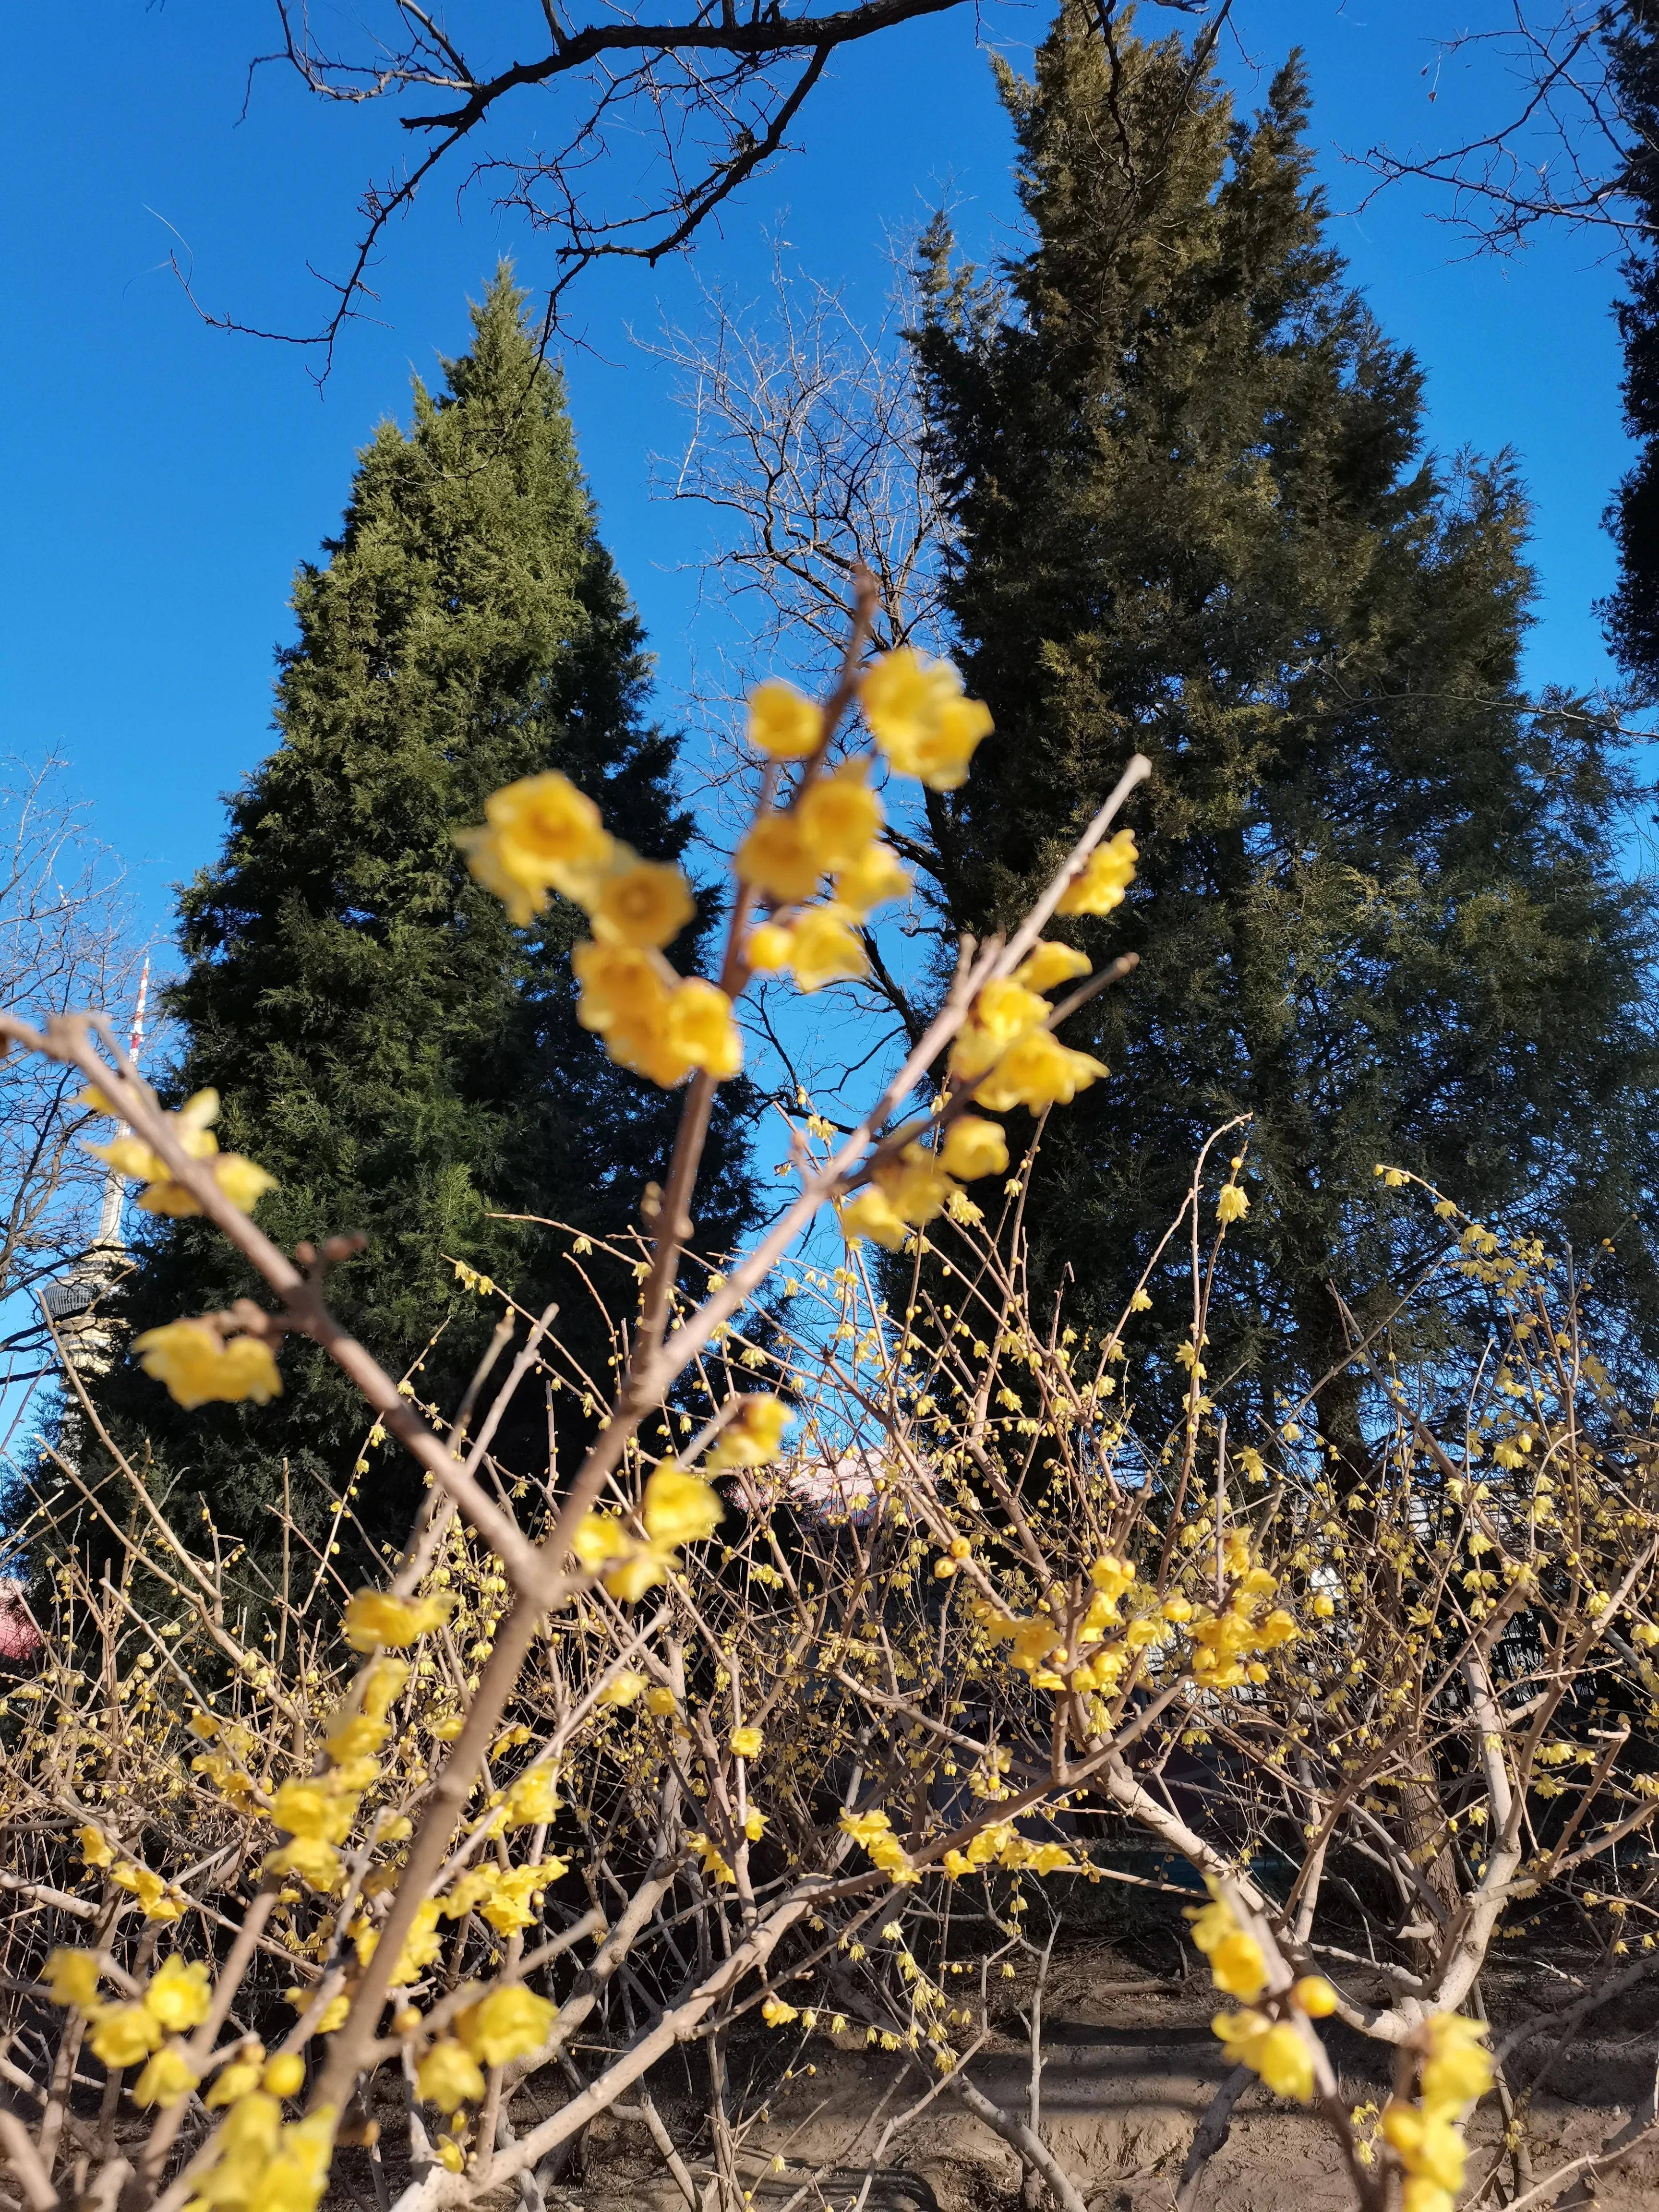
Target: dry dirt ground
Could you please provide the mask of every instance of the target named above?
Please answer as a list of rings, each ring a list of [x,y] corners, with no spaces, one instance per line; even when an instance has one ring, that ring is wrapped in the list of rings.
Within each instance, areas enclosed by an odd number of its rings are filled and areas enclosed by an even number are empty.
[[[1170,2212],[1177,2178],[1199,2118],[1227,2071],[1207,2023],[1215,2001],[1206,1985],[1157,1981],[1103,1944],[1055,1961],[1047,1997],[1041,2111],[1047,2143],[1094,2212]],[[1512,2053],[1509,2069],[1526,2142],[1519,2164],[1503,2148],[1504,2116],[1494,2093],[1471,2124],[1468,2204],[1495,2162],[1500,2172],[1481,2203],[1500,2206],[1653,2108],[1659,2049],[1659,1979],[1601,2014],[1570,2042],[1547,2027]],[[828,2051],[820,2038],[809,2049],[814,2067],[784,2087],[747,2139],[740,2171],[757,2207],[811,2212],[854,2203],[877,2136],[928,2087],[896,2053]],[[1206,2169],[1197,2201],[1203,2212],[1335,2212],[1353,2203],[1334,2145],[1318,2121],[1251,2087],[1234,2111],[1231,2137]],[[1018,2201],[1019,2165],[1006,2144],[945,2094],[887,2147],[865,2212],[1010,2212]],[[665,2172],[641,2121],[623,2119],[594,2130],[583,2147],[582,2169],[548,2192],[549,2212],[684,2212],[684,2200]],[[1029,2050],[1018,2021],[974,2060],[970,2078],[998,2106],[1023,2117],[1030,2074]],[[1659,2207],[1659,2142],[1601,2179],[1595,2202],[1607,2212]],[[1328,2039],[1350,2105],[1382,2101],[1389,2084],[1376,2047],[1340,2033]],[[653,2081],[659,2107],[695,2169],[708,2173],[683,2064]],[[1547,2000],[1551,1984],[1517,1975],[1487,1987],[1498,2033]]]

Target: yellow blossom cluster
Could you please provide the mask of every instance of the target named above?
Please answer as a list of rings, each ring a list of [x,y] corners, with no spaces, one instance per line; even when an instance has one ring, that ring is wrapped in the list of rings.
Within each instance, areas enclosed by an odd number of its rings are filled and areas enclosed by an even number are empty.
[[[364,1793],[380,1775],[375,1756],[390,1733],[389,1710],[409,1680],[408,1663],[386,1658],[362,1671],[343,1707],[331,1720],[324,1738],[331,1762],[317,1775],[283,1782],[272,1798],[269,1818],[290,1838],[264,1860],[266,1874],[295,1876],[319,1893],[331,1893],[342,1881],[338,1848],[349,1833]],[[351,1601],[354,1607],[366,1599],[398,1607],[403,1601],[366,1592]],[[353,1635],[348,1607],[348,1634],[356,1649],[363,1649],[362,1616]],[[368,1647],[398,1638],[376,1634]]]
[[[183,2212],[314,2212],[328,2181],[336,2113],[326,2106],[299,2122],[284,2124],[277,2097],[256,2089],[233,2104],[210,2146],[209,2161],[194,2175],[194,2192]]]
[[[619,1515],[591,1511],[576,1528],[571,1547],[580,1566],[599,1577],[609,1594],[624,1602],[635,1601],[648,1589],[665,1581],[678,1565],[679,1547],[713,1534],[725,1512],[718,1495],[702,1476],[669,1465],[657,1468],[647,1480],[639,1516],[645,1533],[642,1539]]]
[[[166,1116],[170,1133],[189,1158],[210,1162],[213,1179],[231,1203],[245,1212],[252,1212],[264,1193],[276,1187],[276,1179],[256,1164],[236,1153],[221,1153],[211,1127],[221,1109],[218,1091],[210,1088],[196,1092],[177,1112]],[[137,1202],[144,1210],[168,1216],[198,1215],[202,1210],[197,1198],[173,1177],[159,1154],[132,1133],[124,1130],[103,1144],[88,1141],[86,1148],[123,1176],[144,1183]],[[115,1117],[118,1110],[94,1084],[82,1094],[78,1103],[96,1114]]]
[[[993,1112],[1006,1112],[1022,1104],[1037,1115],[1054,1104],[1065,1103],[1109,1071],[1091,1055],[1063,1046],[1047,1025],[1054,1012],[1042,993],[1089,968],[1083,956],[1057,943],[1042,941],[1012,975],[992,980],[977,993],[950,1054],[949,1072],[958,1083],[974,1086],[975,1101]]]
[[[1402,2194],[1402,2212],[1450,2212],[1465,2179],[1466,2146],[1457,2122],[1464,2106],[1485,2094],[1493,2080],[1492,2059],[1481,2046],[1487,2032],[1485,2024],[1462,2015],[1443,2013],[1432,2015],[1421,2033],[1425,2051],[1420,2073],[1420,2103],[1392,2098],[1382,2113],[1382,2131],[1407,2177]]]
[[[139,2105],[173,2104],[191,2092],[201,2078],[183,2049],[170,2039],[200,2024],[208,2015],[212,2000],[207,1967],[201,1962],[169,1956],[132,2001],[110,2002],[99,1996],[100,1961],[93,1953],[59,1948],[47,1960],[46,1981],[54,2003],[79,2010],[91,2024],[90,2043],[95,2056],[115,2070],[145,2062],[132,2094]]]
[[[1108,1553],[1095,1559],[1089,1572],[1093,1595],[1067,1637],[1050,1607],[1026,1618],[979,1601],[972,1607],[975,1620],[993,1641],[1008,1644],[1010,1661],[1040,1690],[1109,1692],[1115,1688],[1133,1654],[1155,1643],[1166,1632],[1162,1615],[1146,1610],[1125,1621],[1119,1609],[1124,1599],[1138,1595],[1135,1571],[1126,1560]],[[1145,1604],[1156,1604],[1153,1593],[1138,1592]]]
[[[867,1187],[855,1194],[842,1211],[842,1227],[850,1242],[866,1237],[893,1251],[901,1249],[908,1236],[951,1206],[963,1183],[992,1174],[1006,1174],[1009,1160],[1006,1136],[999,1124],[965,1115],[949,1122],[937,1151],[912,1141],[896,1158],[876,1167]]]
[[[417,2064],[416,2084],[420,2097],[451,2115],[463,2105],[483,2100],[486,2087],[484,2070],[536,2052],[546,2042],[557,2013],[555,2005],[519,1984],[502,1985],[462,2010],[454,2021],[454,2034],[433,2043]]]
[[[1230,1601],[1223,1607],[1194,1610],[1184,1624],[1191,1645],[1191,1664],[1194,1680],[1202,1689],[1222,1690],[1267,1680],[1267,1672],[1262,1656],[1295,1638],[1298,1630],[1290,1611],[1267,1604],[1279,1588],[1277,1577],[1251,1560],[1248,1538],[1237,1529],[1227,1540],[1226,1562],[1234,1586]]]
[[[606,831],[594,803],[557,771],[547,770],[497,790],[485,803],[486,823],[457,833],[470,868],[483,886],[501,898],[515,924],[528,926],[556,890],[585,909],[593,934],[574,949],[572,963],[582,988],[577,1018],[603,1038],[612,1059],[665,1088],[677,1085],[696,1068],[722,1080],[738,1073],[742,1063],[741,1040],[726,994],[702,978],[680,979],[662,951],[695,918],[695,903],[684,874],[673,864],[648,861]]]
[[[965,781],[974,750],[994,726],[984,703],[965,697],[958,672],[948,663],[933,660],[908,647],[901,647],[876,659],[861,680],[860,697],[866,720],[886,758],[898,773],[914,775],[935,792],[957,789]]]
[[[188,1411],[209,1402],[252,1402],[261,1407],[282,1393],[281,1378],[271,1348],[264,1339],[247,1334],[227,1334],[216,1319],[185,1318],[142,1332],[132,1343],[144,1372],[162,1383],[176,1403]]]

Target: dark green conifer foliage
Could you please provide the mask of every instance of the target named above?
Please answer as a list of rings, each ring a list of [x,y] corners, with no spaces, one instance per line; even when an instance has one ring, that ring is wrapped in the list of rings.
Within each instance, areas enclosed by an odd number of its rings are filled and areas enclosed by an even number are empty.
[[[520,932],[467,874],[452,838],[500,785],[553,764],[596,799],[611,829],[653,858],[681,856],[690,829],[672,795],[675,741],[642,720],[649,665],[640,625],[599,535],[557,374],[539,361],[505,268],[473,316],[475,340],[435,398],[416,383],[410,432],[385,422],[362,452],[340,535],[296,580],[297,641],[280,655],[276,747],[234,797],[224,854],[182,894],[183,976],[170,1001],[187,1035],[180,1090],[216,1085],[225,1100],[218,1135],[280,1178],[258,1218],[283,1247],[347,1230],[368,1234],[368,1253],[331,1275],[330,1302],[394,1375],[448,1322],[417,1378],[418,1397],[452,1413],[496,1313],[458,1288],[451,1257],[489,1273],[532,1310],[555,1297],[602,1384],[607,1353],[562,1237],[492,1214],[534,1214],[605,1232],[637,1220],[643,1186],[663,1170],[680,1101],[615,1068],[576,1021],[568,955],[583,919],[560,900],[535,931]],[[303,1498],[309,1471],[345,1479],[368,1424],[361,1402],[321,1353],[295,1340],[281,1356],[286,1395],[272,1406],[179,1411],[128,1362],[107,1380],[106,1408],[127,1442],[147,1437],[171,1477],[206,1495],[221,1522],[258,1536],[286,1455]],[[222,1237],[188,1220],[149,1231],[126,1310],[132,1328],[217,1307],[258,1287]],[[704,1249],[719,1249],[744,1216],[747,1184],[735,1112],[743,1086],[726,1085],[718,1106],[698,1225]],[[393,1453],[377,1456],[361,1504],[379,1537],[401,1534],[414,1484]],[[545,1461],[545,1411],[539,1383],[524,1390],[519,1442]],[[696,961],[696,927],[671,953],[684,969]],[[573,1444],[584,1424],[567,1395],[562,1426]]]
[[[1626,357],[1625,398],[1626,425],[1638,447],[1636,460],[1620,487],[1609,515],[1620,556],[1620,581],[1607,606],[1611,639],[1619,658],[1650,703],[1659,697],[1659,6],[1655,0],[1626,0],[1611,46],[1613,79],[1631,135],[1622,184],[1638,218],[1648,225],[1647,241],[1628,258],[1624,272],[1629,292],[1617,309]]]
[[[1437,462],[1422,447],[1420,374],[1344,282],[1304,140],[1307,91],[1293,59],[1248,125],[1175,43],[1123,46],[1117,84],[1086,9],[1066,6],[1040,53],[1034,85],[1003,72],[1032,245],[996,284],[952,273],[942,226],[928,241],[929,311],[917,343],[961,537],[952,593],[967,681],[996,717],[964,792],[935,822],[951,919],[976,930],[1016,920],[1138,748],[1154,769],[1133,811],[1145,861],[1131,903],[1105,921],[1056,925],[1097,961],[1133,948],[1140,971],[1068,1028],[1114,1074],[1050,1119],[1028,1212],[1040,1283],[1069,1272],[1094,1321],[1114,1318],[1133,1270],[1177,1211],[1199,1144],[1221,1121],[1249,1112],[1251,1220],[1235,1233],[1208,1366],[1216,1381],[1243,1362],[1270,1385],[1302,1389],[1339,1358],[1342,1340],[1330,1285],[1371,1313],[1408,1249],[1421,1251],[1425,1210],[1376,1188],[1378,1161],[1419,1171],[1479,1214],[1512,1207],[1585,1243],[1615,1231],[1651,1176],[1653,1042],[1644,1000],[1650,902],[1614,866],[1627,784],[1611,735],[1584,702],[1557,694],[1528,706],[1516,677],[1530,595],[1525,498],[1509,460]],[[1321,1410],[1357,1446],[1351,1385]]]

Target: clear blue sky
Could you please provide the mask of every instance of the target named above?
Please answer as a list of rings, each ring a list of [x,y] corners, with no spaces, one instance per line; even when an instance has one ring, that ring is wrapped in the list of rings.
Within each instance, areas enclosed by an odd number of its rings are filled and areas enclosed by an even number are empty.
[[[316,106],[274,70],[257,85],[248,120],[238,125],[246,59],[274,35],[264,0],[76,0],[73,7],[23,11],[8,35],[15,100],[4,161],[6,507],[0,673],[0,750],[65,752],[153,921],[167,916],[167,885],[212,855],[222,825],[219,798],[267,749],[272,647],[287,633],[289,575],[337,521],[355,449],[382,412],[406,412],[408,377],[465,342],[465,303],[504,249],[534,283],[539,246],[476,196],[457,210],[452,184],[394,232],[379,278],[383,322],[349,331],[321,398],[301,353],[204,328],[165,266],[180,240],[203,300],[256,322],[309,325],[322,304],[304,264],[343,265],[356,197],[390,142],[375,117]],[[1514,446],[1535,500],[1543,619],[1533,646],[1532,676],[1590,685],[1608,672],[1591,605],[1612,573],[1599,515],[1624,463],[1610,302],[1616,280],[1583,241],[1557,238],[1514,264],[1460,261],[1461,244],[1401,192],[1337,234],[1388,330],[1416,348],[1428,371],[1431,434],[1441,447]],[[965,8],[848,54],[802,121],[804,151],[751,186],[698,250],[703,277],[759,289],[769,232],[781,228],[813,272],[877,294],[883,226],[914,224],[948,191],[967,244],[981,255],[1010,236],[1009,137]],[[628,341],[690,305],[684,272],[624,268],[588,283],[576,307],[588,345],[568,360],[577,429],[610,540],[652,631],[669,708],[686,662],[696,519],[648,498],[648,454],[674,448],[682,433],[660,370]],[[1456,130],[1460,81],[1443,78],[1437,106],[1426,102],[1431,34],[1454,26],[1444,0],[1240,0],[1228,66],[1244,88],[1298,38],[1308,50],[1334,204],[1350,206],[1364,186],[1338,149]],[[1021,62],[1045,10],[987,7],[979,30]]]

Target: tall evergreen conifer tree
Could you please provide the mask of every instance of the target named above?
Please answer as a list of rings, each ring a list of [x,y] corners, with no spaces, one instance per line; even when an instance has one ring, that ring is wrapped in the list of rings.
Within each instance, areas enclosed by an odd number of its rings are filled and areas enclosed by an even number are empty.
[[[1609,514],[1620,558],[1619,583],[1607,605],[1611,640],[1618,656],[1649,703],[1659,699],[1659,0],[1626,0],[1611,46],[1613,79],[1632,140],[1621,184],[1648,229],[1647,243],[1629,258],[1623,271],[1629,289],[1618,311],[1626,361],[1624,393],[1627,428],[1637,444],[1637,458],[1620,488]]]
[[[1303,1390],[1342,1358],[1333,1286],[1374,1312],[1409,1246],[1421,1252],[1426,1210],[1377,1188],[1377,1162],[1416,1170],[1479,1214],[1510,1207],[1586,1243],[1615,1232],[1649,1188],[1656,1055],[1643,999],[1652,910],[1614,866],[1627,784],[1607,730],[1582,700],[1525,701],[1516,677],[1530,595],[1525,500],[1510,461],[1438,463],[1423,450],[1421,375],[1345,282],[1304,141],[1307,92],[1293,59],[1248,125],[1177,45],[1123,43],[1114,71],[1087,9],[1067,4],[1039,54],[1034,84],[1002,71],[1032,245],[994,284],[952,271],[942,226],[929,240],[929,311],[918,340],[936,439],[962,536],[951,596],[968,682],[996,717],[966,787],[934,822],[951,919],[979,931],[1017,918],[1138,748],[1154,766],[1135,813],[1144,865],[1131,904],[1106,921],[1060,926],[1097,960],[1133,948],[1139,971],[1067,1028],[1114,1073],[1051,1121],[1027,1212],[1040,1281],[1069,1272],[1094,1320],[1115,1318],[1132,1271],[1175,1215],[1205,1134],[1248,1112],[1252,1215],[1234,1235],[1208,1361],[1212,1376],[1253,1366],[1263,1389]],[[1360,1462],[1357,1386],[1345,1379],[1321,1403],[1327,1434]]]
[[[471,352],[444,365],[447,390],[434,398],[416,382],[410,432],[385,422],[362,453],[340,534],[296,580],[297,641],[280,655],[276,748],[234,797],[225,852],[182,896],[185,975],[170,996],[187,1037],[179,1088],[217,1087],[224,1100],[220,1138],[278,1176],[258,1220],[283,1247],[347,1230],[367,1233],[366,1254],[331,1274],[328,1295],[343,1321],[394,1373],[423,1356],[417,1395],[452,1413],[495,1316],[457,1285],[452,1258],[495,1276],[532,1310],[554,1297],[601,1383],[607,1356],[562,1239],[519,1214],[610,1233],[638,1218],[641,1191],[665,1161],[680,1102],[615,1067],[576,1021],[568,951],[586,924],[561,900],[532,931],[518,931],[468,874],[453,836],[499,786],[555,764],[597,800],[611,829],[651,858],[679,857],[690,830],[671,791],[675,743],[641,718],[649,672],[641,628],[597,531],[558,376],[538,358],[505,267],[475,313]],[[301,1498],[308,1470],[345,1480],[366,1427],[360,1401],[313,1346],[291,1340],[282,1356],[285,1396],[265,1408],[211,1407],[185,1415],[127,1362],[106,1380],[105,1409],[129,1445],[147,1438],[170,1475],[207,1496],[219,1521],[258,1539],[286,1458]],[[143,1233],[125,1314],[133,1331],[258,1290],[225,1241],[198,1220],[156,1224]],[[747,1205],[738,1084],[720,1091],[698,1226],[707,1249],[736,1232]],[[359,1509],[378,1534],[401,1534],[413,1485],[392,1454],[365,1483]],[[545,1443],[545,1412],[538,1382],[526,1389],[519,1421]],[[700,925],[673,951],[683,968],[695,961]],[[564,1429],[574,1443],[583,1424],[567,1397]]]

